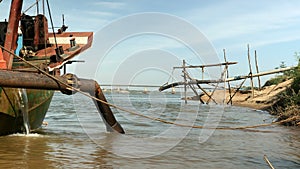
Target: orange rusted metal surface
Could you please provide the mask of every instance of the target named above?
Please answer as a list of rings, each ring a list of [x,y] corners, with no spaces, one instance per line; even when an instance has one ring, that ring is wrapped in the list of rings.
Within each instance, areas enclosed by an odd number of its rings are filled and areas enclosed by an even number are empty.
[[[7,29],[5,42],[4,47],[9,50],[11,51],[15,51],[17,47],[18,30],[19,22],[21,15],[22,6],[23,2],[22,0],[13,0],[11,4],[11,6],[9,20]],[[4,59],[6,62],[8,70],[12,68],[13,57],[14,56],[6,52],[3,52]]]

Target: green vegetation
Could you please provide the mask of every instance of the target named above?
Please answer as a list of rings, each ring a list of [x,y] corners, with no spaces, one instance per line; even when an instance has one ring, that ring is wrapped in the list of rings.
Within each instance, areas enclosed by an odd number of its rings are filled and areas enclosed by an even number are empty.
[[[298,64],[293,70],[285,72],[281,75],[279,75],[272,79],[268,81],[265,85],[277,84],[289,79],[293,79],[293,84],[292,82],[291,87],[279,96],[280,100],[273,108],[270,114],[279,115],[278,121],[283,124],[285,125],[294,126],[300,126],[300,53],[298,53],[298,52],[294,54],[298,61]],[[280,66],[280,68],[286,67],[283,61]]]
[[[263,85],[265,86],[276,85],[292,78],[294,78],[294,70],[289,70],[291,71],[286,71],[282,73],[284,74],[278,75],[276,77],[269,80]],[[284,62],[281,62],[280,66],[275,68],[276,69],[285,68],[287,67]]]
[[[280,75],[276,76],[276,77],[269,80],[264,84],[264,88],[266,86],[276,85],[290,79],[291,78],[283,75]]]

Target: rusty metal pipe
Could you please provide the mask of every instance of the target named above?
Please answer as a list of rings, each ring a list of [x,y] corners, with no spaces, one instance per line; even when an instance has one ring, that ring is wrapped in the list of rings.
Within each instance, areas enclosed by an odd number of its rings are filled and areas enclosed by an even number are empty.
[[[66,84],[80,89],[81,91],[86,92],[95,97],[103,101],[103,102],[98,101],[94,99],[94,102],[106,125],[108,131],[112,131],[114,130],[120,133],[125,133],[123,129],[114,116],[108,104],[105,104],[107,101],[99,85],[96,81],[87,79],[78,78],[72,74],[67,74],[63,76],[55,77],[61,81],[61,83],[43,74],[36,73],[22,72],[7,70],[0,70],[0,87],[20,88],[35,89],[55,90],[59,90],[65,94],[72,94],[74,93]]]
[[[60,83],[54,80],[43,74],[35,73],[23,72],[4,70],[0,70],[0,86],[3,87],[19,88],[38,89],[57,90],[66,90],[67,86]],[[68,83],[67,82],[64,78],[58,77],[56,78],[58,78],[64,82]]]
[[[93,100],[99,112],[101,112],[101,114],[102,118],[106,125],[108,131],[112,131],[114,130],[120,133],[124,134],[125,132],[121,126],[117,121],[115,118],[109,105],[105,104],[102,102],[95,100]],[[96,81],[87,79],[80,79],[79,81],[80,90],[86,92],[87,92],[91,95],[105,102],[107,102],[107,101],[102,91],[100,86]]]

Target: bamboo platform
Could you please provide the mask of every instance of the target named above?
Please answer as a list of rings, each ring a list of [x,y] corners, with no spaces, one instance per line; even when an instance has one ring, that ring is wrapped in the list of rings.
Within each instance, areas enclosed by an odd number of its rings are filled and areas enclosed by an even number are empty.
[[[241,75],[230,77],[228,71],[230,65],[238,64],[235,62],[228,62],[226,56],[225,49],[223,50],[224,54],[224,61],[226,62],[221,63],[202,65],[187,65],[184,59],[182,66],[174,67],[172,69],[182,69],[183,76],[183,81],[174,82],[169,84],[169,82],[159,87],[159,91],[163,91],[172,88],[180,86],[184,86],[184,96],[185,104],[191,98],[196,98],[202,103],[209,104],[211,101],[217,104],[223,103],[224,104],[243,105],[249,107],[254,107],[260,109],[264,109],[272,104],[276,101],[275,95],[276,95],[286,89],[291,84],[291,80],[277,86],[274,86],[271,91],[270,88],[266,88],[262,89],[261,84],[260,77],[268,75],[280,73],[294,69],[294,67],[289,67],[277,69],[272,70],[263,72],[259,72],[258,61],[257,57],[257,53],[255,50],[255,61],[256,73],[253,73],[251,63],[250,48],[248,44],[248,55],[247,55],[249,67],[249,73],[246,75]],[[203,79],[204,69],[208,67],[223,67],[223,71],[220,75],[219,79]],[[202,79],[199,79],[191,77],[187,70],[190,69],[202,69]],[[247,79],[250,79],[251,89],[250,94],[247,90],[247,94],[239,92],[241,88]],[[205,84],[213,84],[214,88],[212,92],[206,91],[202,85]],[[242,81],[238,87],[233,90],[229,82],[238,81]],[[194,92],[195,96],[187,98],[187,86]],[[258,90],[255,90],[253,84],[254,78],[258,78]],[[220,86],[221,83],[224,83],[224,85]],[[273,97],[275,98],[268,98],[268,96]],[[223,90],[225,86],[226,90]],[[268,102],[268,104],[264,103]],[[258,104],[263,103],[265,104]]]

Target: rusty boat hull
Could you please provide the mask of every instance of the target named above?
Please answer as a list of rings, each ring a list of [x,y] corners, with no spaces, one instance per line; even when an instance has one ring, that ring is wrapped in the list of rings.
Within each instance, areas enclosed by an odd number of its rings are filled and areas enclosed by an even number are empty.
[[[7,71],[7,75],[12,71],[23,73],[39,73],[39,69],[45,70],[48,73],[53,76],[59,76],[62,74],[61,69],[66,67],[74,57],[92,46],[93,32],[66,32],[67,26],[63,25],[59,30],[48,32],[48,22],[52,21],[47,19],[44,14],[28,15],[21,12],[22,10],[23,0],[11,0],[10,12],[8,21],[0,22],[0,43],[1,47],[0,52],[0,70]],[[0,85],[0,135],[5,135],[18,132],[24,132],[24,117],[26,114],[26,120],[30,130],[33,130],[41,127],[51,102],[55,90],[40,89],[21,87],[12,88],[9,86]],[[27,105],[22,105],[21,95],[26,95],[26,104]],[[17,55],[22,57],[25,60],[31,64],[30,65],[19,59]],[[2,81],[6,81],[7,77],[5,76],[1,76]],[[16,43],[21,36],[21,43]],[[26,107],[26,112],[24,112],[24,106]],[[20,51],[15,50],[19,47]],[[22,83],[21,79],[18,83]],[[34,66],[38,67],[37,70]]]
[[[52,62],[50,57],[55,55],[55,46],[53,45],[35,52],[35,55],[25,59],[38,67],[43,67],[40,65],[44,65],[50,73],[59,75],[61,74],[60,70],[66,66],[67,62],[73,59],[77,55],[81,53],[90,47],[92,43],[93,32],[69,32],[67,33],[62,33],[55,36],[59,37],[62,44],[57,44],[62,47],[64,53],[60,55],[61,59],[58,61]],[[25,88],[12,88],[0,86],[0,135],[5,135],[20,132],[25,132],[24,125],[23,115],[20,109],[19,101],[18,94],[19,96],[19,91]],[[29,126],[31,131],[37,129],[41,127],[51,102],[54,92],[53,90],[33,89],[25,89],[28,100],[28,118]],[[31,66],[21,61],[16,58],[13,58],[12,68],[11,70],[19,72],[30,72],[34,73],[38,72]],[[81,39],[75,46],[71,46],[66,43],[70,38],[71,35],[73,39]],[[50,34],[49,39],[54,35]]]
[[[0,111],[0,135],[5,135],[13,133],[24,132],[24,128],[23,115],[20,109],[20,103],[19,92],[23,89],[17,88],[0,88],[0,104],[1,102]],[[25,90],[28,100],[28,120],[31,131],[32,130],[40,128],[42,124],[47,112],[51,102],[54,92],[55,91],[45,90],[27,89]]]
[[[24,132],[28,133],[33,130],[40,128],[46,115],[52,99],[54,91],[60,91],[64,94],[70,95],[79,92],[93,99],[94,103],[104,122],[108,131],[115,131],[119,133],[125,133],[125,132],[114,116],[106,99],[99,85],[96,81],[89,79],[79,78],[75,75],[66,72],[66,65],[79,61],[71,60],[76,56],[91,47],[93,39],[93,32],[65,32],[68,27],[63,24],[62,27],[55,32],[50,12],[49,11],[52,33],[48,33],[48,21],[45,14],[28,15],[21,12],[23,0],[12,0],[10,12],[9,21],[0,22],[0,135],[5,135],[18,132]],[[18,39],[22,42],[17,45]],[[18,32],[19,25],[21,33]],[[20,51],[16,50],[19,46]],[[46,0],[48,8],[50,7]]]

